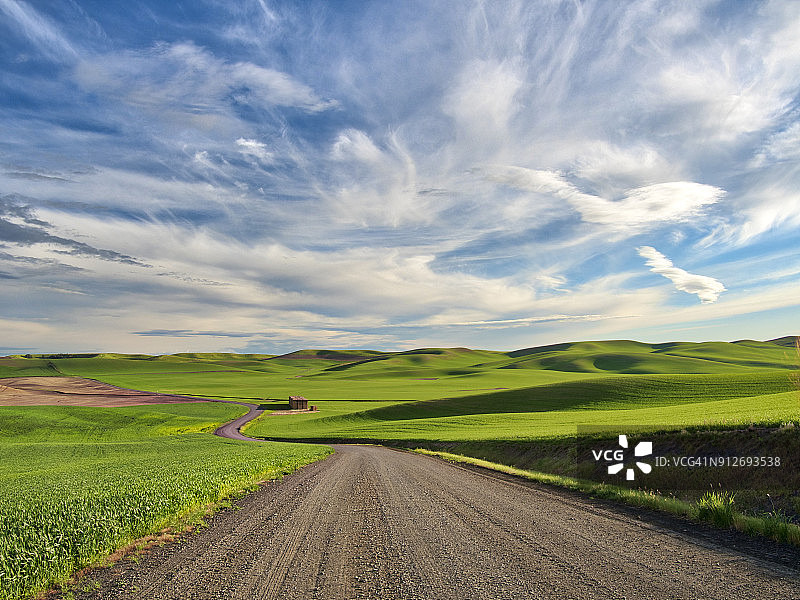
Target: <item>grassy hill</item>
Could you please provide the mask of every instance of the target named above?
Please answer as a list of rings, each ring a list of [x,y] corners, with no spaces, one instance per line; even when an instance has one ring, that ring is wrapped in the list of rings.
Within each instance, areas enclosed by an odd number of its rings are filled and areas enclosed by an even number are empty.
[[[264,418],[248,427],[249,435],[298,439],[423,440],[524,439],[571,435],[583,424],[625,424],[665,429],[700,424],[771,422],[798,418],[800,404],[793,397],[792,370],[797,368],[797,357],[782,343],[756,341],[646,344],[632,341],[614,341],[566,343],[505,353],[462,349],[424,349],[384,355],[319,369],[302,377],[309,396],[321,407],[319,414]],[[339,396],[329,412],[325,397],[310,384],[324,379],[331,388],[372,393],[373,400],[404,400],[400,394],[386,394],[386,383],[418,394],[417,401],[375,406],[343,401],[357,399]]]
[[[796,368],[796,357],[786,350],[786,346],[778,343],[744,340],[731,343],[723,342],[705,342],[701,343],[679,342],[651,344],[622,340],[616,341],[567,343],[515,351],[507,354],[515,360],[506,364],[505,368],[537,368],[567,371],[592,372],[611,372],[624,374],[671,373],[713,373],[748,370],[754,368],[775,369]]]
[[[50,361],[46,359],[30,358],[32,359],[16,358],[0,358],[0,377],[21,377],[62,375],[57,367]]]
[[[506,440],[527,440],[575,435],[577,428],[588,426],[629,427],[659,429],[671,429],[704,424],[746,424],[797,419],[800,414],[800,402],[789,378],[782,372],[762,372],[749,374],[723,375],[679,375],[604,377],[547,384],[512,390],[487,392],[474,395],[405,403],[395,403],[375,407],[353,402],[336,404],[335,413],[328,412],[326,402],[320,402],[320,413],[287,417],[265,416],[247,428],[247,435],[288,439],[346,439],[366,441],[393,440],[440,441],[501,439]]]
[[[280,399],[299,393],[321,407],[320,418],[326,418],[325,402],[352,402],[352,413],[370,409],[361,402],[428,402],[402,411],[420,410],[431,418],[432,401],[442,414],[434,418],[479,414],[501,414],[592,409],[618,410],[716,400],[722,387],[743,398],[789,391],[789,375],[797,366],[797,355],[789,345],[790,337],[764,342],[755,341],[647,344],[628,340],[574,342],[503,352],[453,348],[427,348],[398,352],[383,352],[364,350],[302,350],[279,356],[251,354],[211,353],[187,353],[159,356],[113,354],[63,355],[38,355],[0,359],[0,376],[65,374],[96,378],[122,387],[225,398]],[[339,403],[337,413],[345,409]]]
[[[29,355],[0,358],[0,375],[22,369],[51,371],[55,369],[70,374],[87,374],[238,370],[325,377],[334,374],[344,377],[442,377],[462,375],[479,375],[498,369],[521,369],[596,374],[719,373],[759,369],[772,370],[797,368],[797,358],[793,350],[796,338],[789,336],[766,342],[743,340],[732,342],[675,342],[652,344],[623,340],[571,342],[505,352],[452,348],[425,348],[399,352],[383,352],[367,350],[301,350],[282,355],[219,353],[184,353],[156,356],[103,353],[74,355],[62,354]]]

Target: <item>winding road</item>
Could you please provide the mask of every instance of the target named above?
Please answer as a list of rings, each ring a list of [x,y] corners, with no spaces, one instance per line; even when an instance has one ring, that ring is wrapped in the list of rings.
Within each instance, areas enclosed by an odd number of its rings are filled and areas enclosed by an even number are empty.
[[[229,401],[225,400],[217,400],[215,401],[237,404],[248,408],[248,412],[244,415],[240,417],[222,425],[214,431],[215,435],[231,439],[246,441],[261,442],[265,440],[251,438],[241,433],[240,428],[248,422],[256,418],[264,412],[258,405],[250,403]]]
[[[567,492],[461,467],[430,457],[373,446],[335,446],[336,454],[258,489],[211,519],[207,528],[137,558],[89,574],[73,597],[83,599],[209,600],[213,599],[430,600],[505,599],[725,599],[736,598],[781,599],[800,598],[798,551],[656,515],[593,500]]]

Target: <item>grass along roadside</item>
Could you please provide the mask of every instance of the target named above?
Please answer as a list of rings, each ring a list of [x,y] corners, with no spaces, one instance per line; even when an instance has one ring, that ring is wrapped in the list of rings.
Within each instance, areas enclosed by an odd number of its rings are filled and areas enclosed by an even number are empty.
[[[472,457],[421,448],[412,451],[422,454],[439,457],[450,462],[468,464],[530,480],[539,483],[561,487],[586,494],[592,497],[617,501],[629,505],[663,511],[682,517],[724,528],[730,527],[751,535],[761,535],[778,542],[800,546],[800,528],[779,511],[765,516],[744,515],[736,509],[735,495],[725,491],[709,491],[695,502],[689,502],[676,498],[663,496],[653,491],[639,490],[563,476],[517,468]]]
[[[206,434],[219,424],[242,414],[242,406],[204,403],[108,409],[58,406],[0,407],[0,552],[0,600],[24,599],[68,579],[72,573],[103,561],[119,549],[166,530],[179,531],[202,522],[204,517],[227,500],[255,487],[261,481],[276,478],[330,454],[330,447],[274,442],[256,444],[225,439]]]

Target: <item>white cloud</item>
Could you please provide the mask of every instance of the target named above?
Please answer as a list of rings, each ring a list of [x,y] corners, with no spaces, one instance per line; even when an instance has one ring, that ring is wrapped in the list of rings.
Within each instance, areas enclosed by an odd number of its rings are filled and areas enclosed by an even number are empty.
[[[74,203],[73,209],[95,205],[127,209],[133,208],[144,213],[151,213],[193,207],[235,208],[242,200],[241,193],[225,188],[213,186],[206,182],[195,179],[190,181],[164,178],[157,175],[108,168],[87,173],[71,174],[73,183],[54,180],[14,180],[14,186],[18,193],[30,197],[46,199],[57,197],[60,203]],[[207,151],[198,151],[191,155],[192,162],[205,168],[216,168]],[[8,181],[0,173],[0,183]]]
[[[51,59],[60,61],[66,58],[76,58],[77,53],[70,42],[51,21],[42,15],[26,2],[19,0],[0,0],[0,10],[13,20],[18,28],[31,40],[44,55]]]
[[[791,2],[764,2],[753,16],[758,25],[744,29],[737,23],[728,31],[723,31],[713,37],[703,36],[702,43],[688,42],[666,48],[668,60],[652,70],[653,76],[644,82],[644,88],[649,90],[648,102],[651,108],[671,114],[671,131],[701,142],[728,144],[738,142],[742,136],[767,130],[775,126],[793,105],[800,80],[800,57],[796,49],[796,41],[800,35],[800,15]],[[698,22],[698,29],[705,27],[706,23]]]
[[[566,284],[567,280],[564,276],[558,275],[540,274],[535,279],[537,286],[546,289],[551,289],[559,291],[565,291],[562,287]]]
[[[331,155],[334,160],[345,160],[352,159],[367,163],[376,163],[381,162],[383,158],[383,154],[380,150],[365,132],[354,129],[347,129],[339,134],[332,147]]]
[[[34,340],[41,342],[45,336],[54,334],[55,328],[48,324],[31,320],[22,320],[0,319],[0,326],[4,333],[4,343],[13,339],[15,344],[17,341]]]
[[[383,148],[379,147],[365,132],[350,128],[340,133],[332,145],[329,155],[333,161],[330,172],[330,181],[326,186],[329,191],[324,193],[336,222],[344,226],[368,227],[373,226],[387,226],[395,228],[412,223],[429,223],[435,220],[437,211],[429,199],[417,193],[418,184],[416,163],[406,149],[396,133],[385,137]]]
[[[726,290],[725,286],[714,278],[690,273],[673,265],[669,259],[654,248],[649,246],[637,247],[638,254],[646,259],[646,264],[651,267],[652,271],[665,277],[671,281],[678,290],[697,295],[703,304],[716,302],[722,292]]]
[[[116,97],[129,104],[156,113],[174,114],[178,109],[191,115],[217,115],[233,102],[263,109],[278,106],[296,107],[309,112],[318,112],[337,106],[334,101],[321,99],[311,88],[285,73],[244,61],[233,63],[217,57],[209,51],[190,42],[170,44],[160,44],[145,52],[132,51],[98,56],[81,61],[75,69],[75,77],[83,88],[97,94]]]
[[[297,250],[276,242],[245,244],[204,230],[157,223],[100,220],[90,216],[41,211],[42,215],[57,225],[56,231],[80,230],[92,241],[130,250],[137,257],[151,259],[155,268],[142,272],[133,266],[124,275],[152,285],[165,286],[165,278],[158,273],[189,273],[194,280],[171,278],[180,289],[192,289],[198,279],[228,284],[203,286],[203,295],[220,301],[285,310],[294,307],[326,313],[334,312],[382,319],[404,314],[430,311],[435,312],[464,304],[490,315],[522,309],[536,297],[530,287],[516,285],[507,278],[486,278],[459,273],[437,273],[432,268],[434,256],[420,253],[418,249],[381,249],[362,247],[332,252]],[[69,257],[70,263],[108,276],[115,271],[90,258]]]
[[[502,138],[506,132],[510,121],[520,107],[516,97],[523,83],[523,78],[516,66],[507,60],[502,62],[483,60],[476,60],[468,63],[458,75],[449,93],[444,100],[443,111],[456,119],[457,126],[464,136],[473,142],[484,143],[494,142]]]
[[[528,327],[535,324],[544,323],[590,322],[624,318],[630,318],[630,316],[615,316],[595,314],[581,315],[555,314],[547,314],[547,315],[509,319],[483,320],[455,322],[439,319],[431,320],[423,323],[402,325],[414,327],[429,327],[433,325],[444,327],[467,327],[481,329],[502,329],[524,327]]]
[[[754,158],[752,166],[759,167],[775,161],[796,160],[800,157],[800,122],[795,122],[785,129],[771,135],[761,148]]]
[[[757,131],[769,126],[786,106],[784,98],[758,86],[758,82],[737,80],[738,72],[731,73],[731,64],[693,64],[671,65],[662,72],[656,94],[660,100],[675,110],[676,123],[681,122],[687,133],[692,129],[699,135],[726,142],[733,141],[740,135]]]
[[[210,161],[209,156],[207,151],[197,151],[194,155],[193,160],[202,166],[206,168],[214,168],[214,164]]]
[[[59,230],[81,230],[92,243],[104,244],[154,264],[154,269],[110,267],[90,257],[61,257],[72,266],[82,268],[79,276],[83,290],[101,284],[105,294],[93,297],[96,308],[116,309],[122,297],[127,305],[140,307],[133,313],[150,314],[145,325],[133,329],[185,329],[209,331],[268,331],[293,329],[308,332],[326,328],[354,332],[372,328],[468,326],[516,328],[539,323],[599,320],[632,316],[652,293],[641,289],[629,293],[619,289],[620,279],[593,280],[591,284],[579,285],[569,294],[556,290],[552,296],[548,290],[565,282],[561,276],[544,275],[532,278],[542,295],[529,283],[503,277],[483,277],[457,272],[439,272],[433,268],[433,257],[414,248],[379,250],[368,246],[333,252],[295,250],[279,243],[244,244],[198,229],[147,222],[135,223],[42,211],[49,220],[58,223]],[[162,312],[167,316],[190,297],[198,315],[191,318],[155,318]],[[32,248],[31,252],[47,259],[51,254],[47,248]],[[226,306],[224,318],[219,316],[219,306]]]
[[[497,167],[489,170],[487,177],[492,181],[529,191],[566,200],[580,213],[584,221],[601,225],[617,231],[639,231],[658,225],[687,222],[701,214],[704,207],[715,203],[726,193],[722,189],[709,185],[681,181],[658,184],[627,190],[621,200],[613,201],[583,192],[565,178],[561,173],[515,167]]]
[[[258,0],[259,5],[267,21],[272,22],[276,22],[278,19],[274,12],[271,11],[263,0]]]
[[[3,165],[0,181],[7,193],[33,197],[29,203],[60,235],[152,263],[155,269],[105,264],[92,256],[61,256],[44,243],[12,250],[79,267],[62,278],[10,269],[5,288],[18,291],[30,278],[63,314],[82,315],[78,295],[62,292],[77,289],[108,314],[128,314],[129,330],[170,329],[278,333],[298,343],[402,343],[402,327],[420,325],[414,340],[446,330],[456,344],[489,339],[503,347],[502,329],[513,328],[517,339],[549,327],[553,337],[617,330],[622,316],[644,328],[653,319],[698,319],[717,314],[755,278],[738,277],[724,251],[714,274],[732,289],[720,297],[722,283],[678,269],[660,253],[643,256],[655,271],[705,302],[664,316],[663,307],[673,285],[631,289],[638,279],[619,240],[648,232],[649,244],[684,257],[715,226],[707,244],[742,244],[736,256],[753,256],[746,244],[758,235],[791,251],[793,228],[800,226],[797,161],[800,132],[791,102],[800,84],[799,14],[790,3],[767,2],[717,11],[713,2],[661,3],[546,2],[375,4],[344,13],[323,5],[311,12],[264,2],[208,4],[209,20],[176,24],[154,8],[167,40],[196,40],[161,44],[153,38],[127,48],[114,19],[101,20],[108,29],[94,37],[74,5],[0,0],[0,12],[43,52],[70,57],[70,38],[84,59],[56,77],[15,67],[9,82],[33,97],[62,99],[43,103],[36,120],[9,113],[3,142],[7,157],[24,157],[31,167]],[[779,258],[741,271],[778,274]],[[392,335],[358,334],[357,330],[391,326]],[[96,168],[75,172],[64,156]],[[14,35],[11,51],[34,53]],[[469,339],[469,325],[486,329]],[[100,312],[91,332],[100,336]]]
[[[788,228],[800,226],[800,193],[790,181],[782,181],[770,182],[766,181],[760,187],[752,190],[737,203],[742,207],[742,212],[746,217],[743,223],[735,227],[737,243],[741,244],[766,233],[777,227],[784,227]]]
[[[573,162],[571,171],[578,177],[591,182],[594,186],[613,194],[617,192],[622,185],[623,189],[659,181],[670,181],[680,174],[680,165],[667,160],[653,144],[638,142],[629,147],[622,147],[605,140],[586,141]]]
[[[616,223],[634,226],[642,225],[652,222],[686,222],[700,215],[703,208],[719,201],[724,196],[725,191],[714,186],[692,182],[679,181],[652,185],[629,190],[621,201],[610,203],[598,202],[589,204],[585,210],[580,208],[587,220],[602,223]]]
[[[252,139],[239,138],[235,141],[239,148],[239,152],[244,155],[254,157],[265,163],[269,163],[273,162],[274,158],[273,154],[267,150],[267,145],[256,140]]]
[[[730,217],[703,240],[702,244],[709,245],[717,243],[745,245],[757,238],[765,236],[773,232],[788,232],[800,225],[800,193],[797,186],[800,181],[800,165],[793,161],[788,160],[762,168],[754,173],[749,173],[735,197],[731,198],[727,204],[731,213]]]

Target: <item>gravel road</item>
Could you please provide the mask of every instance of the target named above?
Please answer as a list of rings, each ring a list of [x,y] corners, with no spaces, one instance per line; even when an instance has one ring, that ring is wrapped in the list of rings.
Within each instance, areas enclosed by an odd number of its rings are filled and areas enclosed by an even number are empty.
[[[188,599],[322,599],[327,600],[380,599],[629,599],[781,599],[800,598],[800,573],[786,564],[796,564],[797,552],[765,542],[748,542],[733,534],[685,524],[670,517],[637,517],[637,510],[618,508],[564,491],[520,483],[453,465],[434,458],[369,446],[336,446],[337,452],[326,460],[308,466],[278,482],[269,483],[209,520],[209,527],[139,557],[88,574],[78,587],[93,591],[75,592],[75,598]],[[753,557],[747,545],[761,544],[760,557]]]
[[[236,419],[222,425],[215,430],[214,434],[218,436],[233,439],[244,441],[262,442],[264,440],[247,437],[240,432],[240,428],[246,423],[254,419],[264,412],[258,405],[250,403],[226,401],[219,401],[229,403],[238,404],[248,408],[248,413]]]

